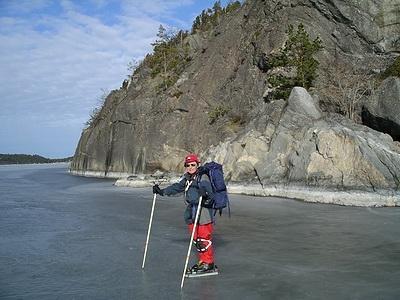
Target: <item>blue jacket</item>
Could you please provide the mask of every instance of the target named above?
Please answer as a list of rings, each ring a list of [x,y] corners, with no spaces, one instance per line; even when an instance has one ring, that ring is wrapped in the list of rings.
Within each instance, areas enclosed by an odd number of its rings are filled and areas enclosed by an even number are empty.
[[[163,193],[168,196],[177,194],[184,193],[184,198],[187,205],[186,209],[184,213],[184,217],[186,224],[190,224],[194,223],[196,213],[200,196],[203,196],[202,205],[213,199],[214,195],[210,181],[207,175],[202,175],[199,181],[198,174],[190,175],[189,173],[185,173],[181,180],[177,183],[171,185],[163,189]],[[213,222],[213,210],[209,208],[202,207],[200,213],[199,220],[199,224],[204,225]]]

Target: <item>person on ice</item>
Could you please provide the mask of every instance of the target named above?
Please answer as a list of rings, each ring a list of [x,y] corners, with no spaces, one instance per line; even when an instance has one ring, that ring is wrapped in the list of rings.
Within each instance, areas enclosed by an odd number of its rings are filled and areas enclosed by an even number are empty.
[[[168,196],[180,193],[184,193],[184,197],[186,205],[186,209],[184,213],[184,218],[189,230],[190,235],[192,233],[195,218],[200,196],[202,196],[202,205],[197,226],[194,235],[193,241],[198,252],[198,263],[193,266],[189,271],[189,273],[198,275],[217,271],[214,261],[214,252],[212,239],[214,219],[212,204],[214,194],[209,177],[205,174],[200,177],[199,172],[200,160],[196,154],[188,154],[184,160],[184,164],[186,171],[181,180],[163,189],[160,188],[157,184],[153,186],[153,193],[158,194],[162,196],[166,195]]]

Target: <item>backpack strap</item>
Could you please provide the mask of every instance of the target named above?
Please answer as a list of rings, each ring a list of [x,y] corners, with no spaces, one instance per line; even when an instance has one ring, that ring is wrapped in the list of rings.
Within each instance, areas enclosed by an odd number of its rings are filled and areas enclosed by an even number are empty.
[[[184,190],[185,198],[187,193],[187,192],[190,187],[192,184],[194,180],[186,180],[185,184],[185,188]]]

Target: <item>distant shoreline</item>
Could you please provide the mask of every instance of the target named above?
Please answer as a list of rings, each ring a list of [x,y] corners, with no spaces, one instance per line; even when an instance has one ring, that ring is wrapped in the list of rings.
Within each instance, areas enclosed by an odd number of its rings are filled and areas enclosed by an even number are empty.
[[[14,163],[6,164],[0,163],[0,167],[5,166],[37,166],[54,165],[66,165],[66,167],[71,163],[69,162],[51,162],[47,163]]]
[[[71,162],[73,157],[62,158],[58,158],[54,159],[48,158],[38,155],[34,154],[35,155],[25,154],[0,154],[0,165],[9,165],[30,164],[45,164],[50,163]]]

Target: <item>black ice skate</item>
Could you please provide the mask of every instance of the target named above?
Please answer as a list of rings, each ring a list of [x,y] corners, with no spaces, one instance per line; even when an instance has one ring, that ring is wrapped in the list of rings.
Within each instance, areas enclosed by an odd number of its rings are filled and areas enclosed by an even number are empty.
[[[199,263],[195,265],[191,268],[191,269],[187,271],[185,276],[188,277],[198,277],[207,276],[218,275],[218,270],[217,266],[213,263],[208,264],[206,263]]]

